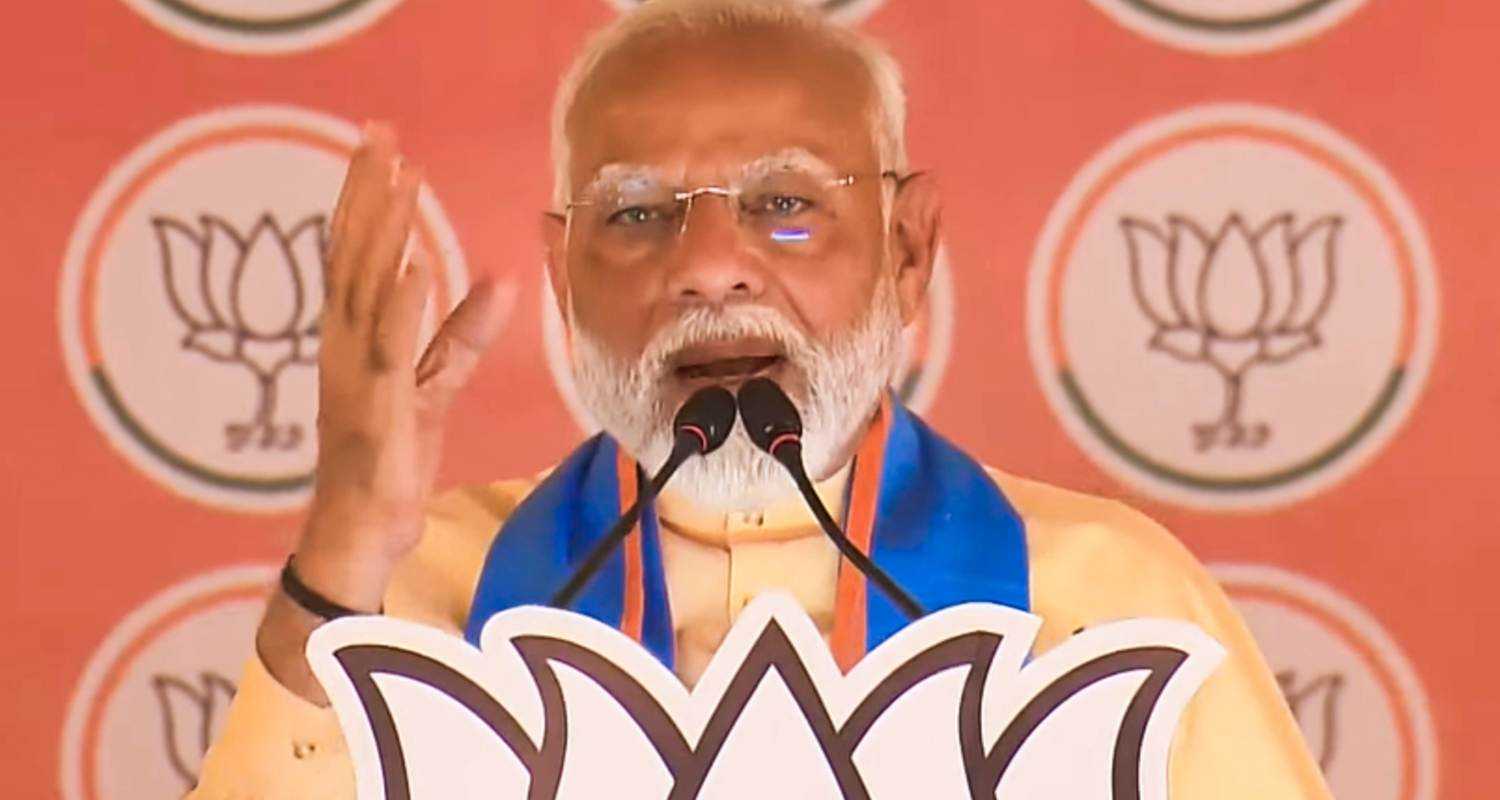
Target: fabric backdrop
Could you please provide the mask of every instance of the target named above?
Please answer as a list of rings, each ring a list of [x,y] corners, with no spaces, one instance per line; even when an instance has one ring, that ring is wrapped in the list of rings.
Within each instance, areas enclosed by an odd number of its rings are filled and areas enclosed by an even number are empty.
[[[828,11],[887,40],[907,69],[912,166],[936,171],[946,196],[944,254],[926,319],[913,330],[900,392],[928,418],[988,464],[1129,502],[1162,521],[1217,572],[1255,630],[1338,796],[1366,800],[1480,797],[1500,776],[1490,749],[1500,717],[1493,689],[1497,499],[1493,484],[1500,378],[1494,355],[1500,290],[1500,115],[1494,102],[1500,10],[1478,0],[1048,0],[1041,2],[826,0]],[[498,275],[511,302],[506,329],[453,417],[444,485],[536,472],[564,454],[588,426],[558,370],[561,343],[541,279],[538,213],[548,201],[547,117],[555,81],[584,34],[632,0],[71,0],[14,7],[5,31],[0,213],[6,224],[3,494],[7,712],[2,737],[13,797],[175,798],[189,785],[232,692],[268,580],[293,538],[313,461],[320,237],[360,120],[390,118],[429,179],[420,232],[443,256],[437,304],[450,305],[478,273]]]

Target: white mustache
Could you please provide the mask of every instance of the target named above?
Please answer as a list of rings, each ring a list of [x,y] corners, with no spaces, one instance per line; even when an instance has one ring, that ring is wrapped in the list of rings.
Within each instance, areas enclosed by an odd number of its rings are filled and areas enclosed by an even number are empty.
[[[785,387],[803,417],[805,452],[810,473],[826,474],[839,465],[833,463],[861,421],[879,402],[900,359],[901,326],[894,284],[880,286],[865,317],[845,331],[826,340],[809,335],[783,312],[765,305],[698,306],[687,310],[654,333],[639,357],[623,356],[580,327],[570,313],[573,373],[580,399],[593,418],[649,470],[663,463],[672,444],[670,420],[677,409],[667,407],[663,390],[681,352],[688,347],[745,338],[763,339],[778,346],[797,381]],[[692,460],[679,471],[673,487],[709,509],[746,509],[762,506],[792,488],[780,465],[759,451],[738,426],[713,458]]]
[[[756,338],[772,341],[781,347],[787,360],[795,367],[804,368],[817,349],[811,339],[782,313],[768,306],[750,305],[734,305],[723,307],[702,306],[690,309],[654,336],[639,360],[637,372],[652,383],[664,379],[670,371],[676,355],[688,347],[734,340]]]

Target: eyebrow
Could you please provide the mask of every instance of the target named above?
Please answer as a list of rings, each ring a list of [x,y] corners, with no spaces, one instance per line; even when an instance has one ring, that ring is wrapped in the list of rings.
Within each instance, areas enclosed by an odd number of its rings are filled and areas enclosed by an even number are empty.
[[[760,157],[745,164],[743,170],[745,174],[787,169],[799,169],[832,177],[837,172],[831,164],[802,147],[789,147]]]
[[[591,179],[581,187],[580,196],[603,187],[619,187],[634,181],[643,181],[663,182],[664,170],[657,166],[620,162],[613,162],[603,165],[597,169]]]
[[[788,147],[754,158],[741,166],[741,177],[754,174],[762,174],[776,170],[799,169],[832,177],[837,173],[833,165],[802,147]],[[626,162],[610,162],[599,167],[588,182],[581,187],[581,192],[588,192],[603,186],[618,187],[632,180],[665,182],[665,168],[655,165]]]

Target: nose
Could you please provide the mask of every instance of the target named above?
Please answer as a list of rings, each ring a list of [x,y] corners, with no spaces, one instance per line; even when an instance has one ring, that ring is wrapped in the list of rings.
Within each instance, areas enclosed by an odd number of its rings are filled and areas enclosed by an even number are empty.
[[[670,296],[679,303],[720,305],[759,298],[765,288],[764,269],[758,253],[743,239],[732,204],[736,202],[734,198],[702,193],[693,198],[685,211],[678,243],[673,256],[668,289]]]

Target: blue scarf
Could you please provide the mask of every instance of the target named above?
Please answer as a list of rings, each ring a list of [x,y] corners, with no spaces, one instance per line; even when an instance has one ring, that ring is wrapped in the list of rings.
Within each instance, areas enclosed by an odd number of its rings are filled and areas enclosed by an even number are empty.
[[[1029,608],[1028,565],[1023,522],[983,468],[895,401],[880,466],[854,464],[854,470],[880,468],[871,558],[929,612],[965,602],[984,601],[1024,610]],[[485,621],[498,612],[521,605],[545,604],[619,515],[618,445],[601,433],[579,447],[522,501],[501,527],[481,572],[464,634],[476,646]],[[648,505],[641,519],[644,607],[641,642],[669,668],[673,666],[673,632],[656,515]],[[624,556],[618,549],[578,598],[573,610],[617,627],[624,612],[626,570]],[[908,622],[878,589],[866,591],[866,647],[871,650]]]

